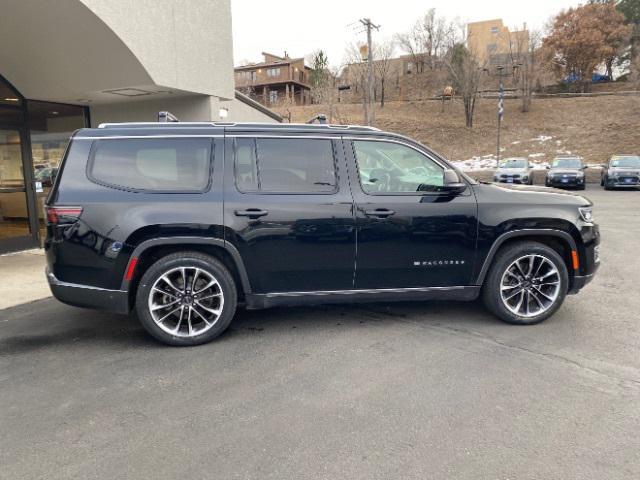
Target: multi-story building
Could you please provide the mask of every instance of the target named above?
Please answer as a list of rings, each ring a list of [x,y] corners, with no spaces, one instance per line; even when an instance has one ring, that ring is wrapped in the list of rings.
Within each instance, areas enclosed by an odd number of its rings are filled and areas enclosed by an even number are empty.
[[[311,103],[310,86],[310,75],[311,69],[305,65],[304,58],[290,58],[287,53],[282,57],[263,52],[264,58],[263,62],[241,66],[235,68],[235,84],[237,89],[262,104],[272,106],[288,102],[297,105],[305,105]]]
[[[523,29],[518,31],[510,31],[508,27],[504,26],[502,19],[493,19],[484,21],[468,23],[467,28],[467,40],[468,48],[477,56],[481,63],[492,65],[505,65],[510,64],[515,53],[523,53],[527,49],[529,41],[529,33],[525,25]]]
[[[2,2],[0,21],[0,113],[0,253],[37,246],[41,241],[44,224],[43,203],[57,172],[70,135],[77,129],[106,122],[137,121],[155,121],[159,111],[169,110],[183,121],[209,121],[213,120],[278,122],[280,117],[234,89],[230,0],[170,0],[160,1],[102,0],[15,0]]]

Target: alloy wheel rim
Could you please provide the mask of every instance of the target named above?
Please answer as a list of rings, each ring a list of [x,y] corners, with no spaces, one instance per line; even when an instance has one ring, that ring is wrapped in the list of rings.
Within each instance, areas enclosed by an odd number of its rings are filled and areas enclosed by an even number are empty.
[[[174,336],[183,337],[194,337],[202,334],[209,330],[216,324],[220,317],[224,306],[224,295],[217,279],[210,273],[198,267],[178,267],[167,271],[156,280],[149,293],[148,304],[149,311],[153,320],[160,329]]]
[[[521,317],[532,318],[547,312],[556,302],[559,295],[561,279],[559,270],[552,261],[543,255],[535,254],[529,254],[520,257],[511,263],[502,276],[500,287],[501,300],[506,308],[512,313]]]

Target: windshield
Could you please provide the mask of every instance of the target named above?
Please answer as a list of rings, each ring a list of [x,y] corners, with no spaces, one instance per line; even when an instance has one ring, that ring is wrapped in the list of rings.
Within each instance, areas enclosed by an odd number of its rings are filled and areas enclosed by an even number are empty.
[[[507,159],[500,163],[499,168],[503,168],[507,169],[512,168],[526,168],[528,162],[524,159]]]
[[[552,168],[566,168],[577,169],[582,168],[582,163],[581,159],[577,158],[558,158],[553,160]]]
[[[640,157],[636,156],[627,156],[623,157],[612,157],[611,162],[611,167],[632,168],[640,168]]]

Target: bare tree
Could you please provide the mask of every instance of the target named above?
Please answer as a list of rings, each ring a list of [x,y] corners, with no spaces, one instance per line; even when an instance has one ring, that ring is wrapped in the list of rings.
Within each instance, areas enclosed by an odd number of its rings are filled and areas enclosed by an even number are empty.
[[[415,66],[416,73],[423,73],[425,68],[434,69],[438,65],[439,61],[455,42],[456,36],[456,27],[454,23],[449,21],[443,17],[438,17],[434,8],[432,8],[419,20],[415,24],[408,32],[396,35],[396,40],[401,49],[410,55]]]
[[[540,78],[542,69],[542,65],[540,48],[542,44],[542,36],[540,31],[534,30],[525,35],[518,31],[515,35],[510,32],[508,40],[510,51],[511,62],[514,67],[514,79],[521,92],[522,103],[521,108],[522,113],[530,110],[534,87]]]
[[[374,53],[374,64],[373,64],[376,83],[380,85],[380,107],[384,108],[386,96],[386,88],[389,80],[398,75],[397,62],[394,62],[393,56],[395,51],[395,42],[391,40],[390,40],[377,44]]]
[[[481,79],[484,69],[475,53],[471,51],[462,43],[457,43],[450,51],[445,61],[450,73],[451,81],[456,93],[462,98],[464,106],[466,127],[472,128],[476,102]]]

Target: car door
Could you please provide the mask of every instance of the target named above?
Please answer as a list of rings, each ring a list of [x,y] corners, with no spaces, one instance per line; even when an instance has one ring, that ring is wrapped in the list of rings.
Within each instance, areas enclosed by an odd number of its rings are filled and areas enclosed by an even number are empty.
[[[356,137],[345,141],[345,149],[349,162],[351,182],[356,208],[357,242],[356,275],[356,289],[369,289],[454,286],[465,286],[470,284],[475,255],[478,225],[476,199],[470,187],[458,195],[442,192],[445,164],[420,146],[397,139]]]
[[[355,222],[353,202],[347,178],[343,149],[338,139],[328,137],[255,135],[257,134],[227,134],[225,161],[225,223],[226,239],[236,246],[243,258],[253,293],[294,292],[309,292],[353,289],[355,253]]]

